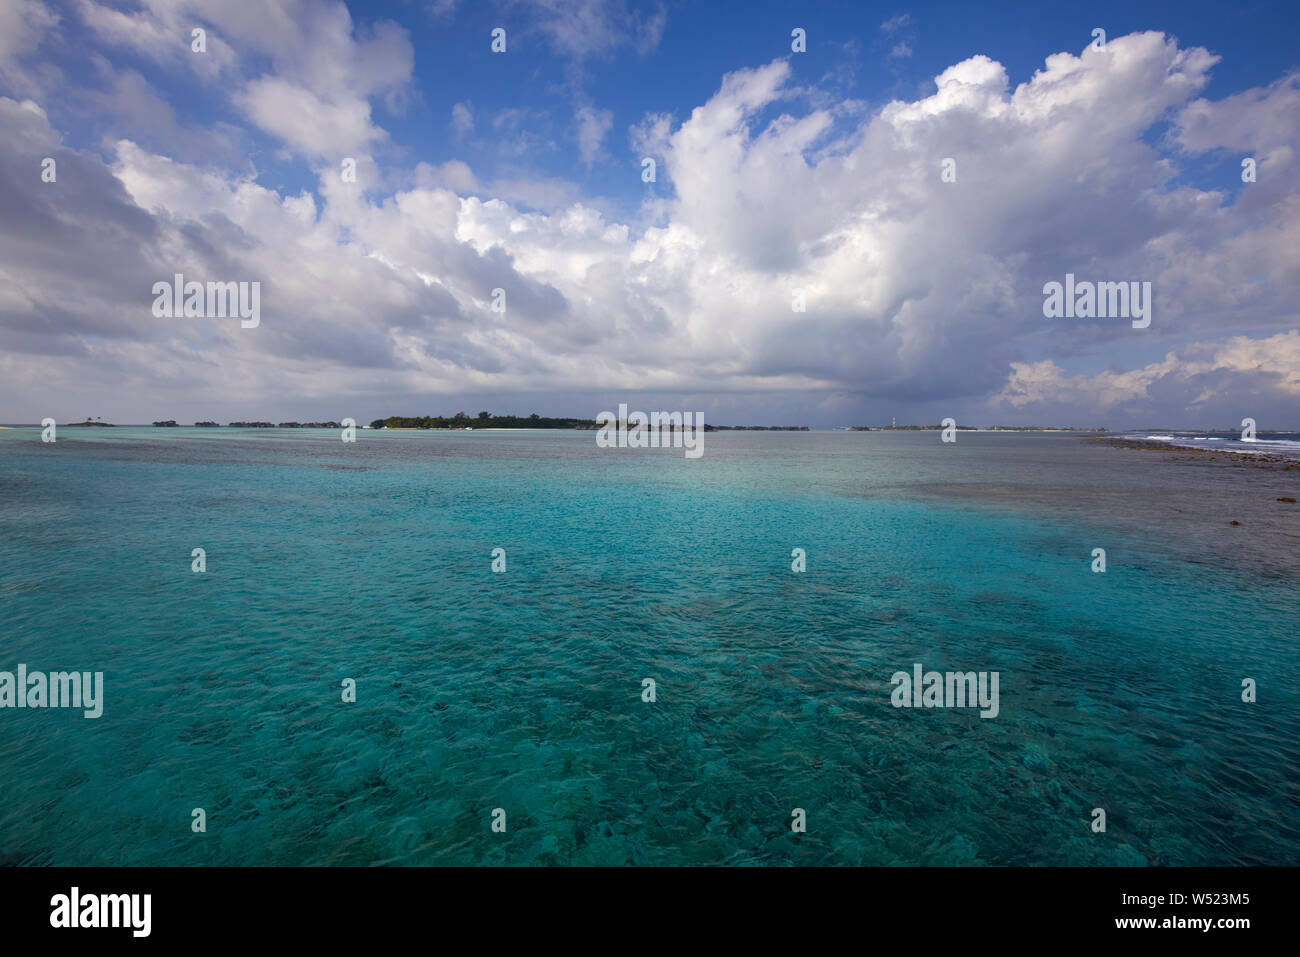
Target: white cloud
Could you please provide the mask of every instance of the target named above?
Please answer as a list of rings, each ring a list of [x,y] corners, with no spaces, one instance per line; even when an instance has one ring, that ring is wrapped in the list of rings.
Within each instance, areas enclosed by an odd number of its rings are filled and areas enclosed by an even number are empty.
[[[33,75],[32,67],[23,62],[33,58],[48,35],[58,27],[60,20],[59,16],[38,0],[4,0],[0,5],[0,77],[13,91],[25,96],[38,93],[42,85],[38,76]]]
[[[128,14],[92,0],[77,0],[81,19],[106,42],[126,47],[167,65],[186,64],[205,80],[229,91],[232,100],[254,124],[307,157],[336,156],[364,150],[387,136],[372,120],[370,100],[381,97],[389,110],[400,110],[413,69],[414,53],[407,31],[387,20],[366,27],[355,25],[345,3],[304,0],[277,0],[246,6],[232,5],[225,0],[144,0],[140,8]],[[198,25],[206,30],[207,53],[191,52],[191,30]],[[249,75],[268,59],[272,71],[256,76]]]
[[[659,158],[666,190],[648,224],[617,221],[567,183],[523,170],[484,184],[463,161],[416,165],[396,194],[377,196],[342,183],[331,162],[312,195],[280,196],[240,174],[217,172],[121,142],[110,172],[89,155],[66,153],[85,192],[35,191],[23,178],[59,139],[38,107],[1,99],[0,204],[23,212],[0,229],[0,345],[26,358],[4,364],[0,400],[118,369],[124,391],[157,389],[145,369],[170,368],[193,390],[226,388],[232,378],[247,397],[373,391],[377,368],[391,393],[618,389],[760,393],[813,389],[810,406],[846,394],[1030,409],[1207,408],[1249,390],[1272,401],[1294,401],[1300,367],[1294,303],[1300,288],[1300,187],[1284,176],[1266,194],[1172,185],[1183,153],[1246,144],[1278,156],[1296,148],[1300,130],[1285,83],[1243,96],[1230,113],[1199,99],[1216,58],[1149,32],[1110,40],[1105,51],[1053,55],[1033,78],[1013,87],[1004,67],[987,56],[973,56],[939,73],[932,94],[859,115],[794,89],[786,59],[724,76],[716,93],[681,120],[650,116],[629,135]],[[320,61],[307,49],[285,54],[294,69],[241,86],[248,113],[307,156],[380,142],[366,99],[405,75],[372,63],[367,46],[341,19],[320,29],[354,57],[350,75],[367,77],[351,99],[330,82],[307,83]],[[179,269],[264,282],[263,325],[253,334],[154,320],[148,313],[148,284]],[[1152,327],[1042,319],[1042,285],[1069,272],[1092,278],[1152,281],[1157,295]],[[609,129],[607,117],[595,110],[579,124],[579,155],[595,158]],[[505,139],[527,132],[537,118],[517,110],[495,116],[492,130]],[[1176,118],[1168,145],[1148,143],[1147,130],[1170,114]],[[504,317],[485,308],[496,286],[509,293]],[[89,236],[114,235],[112,255],[97,254]],[[940,163],[956,160],[957,182],[941,181]],[[793,290],[806,290],[807,312],[791,311]]]
[[[613,123],[613,115],[611,111],[584,106],[579,109],[575,116],[577,140],[580,160],[585,166],[590,167],[600,153],[602,144]]]
[[[658,46],[666,23],[666,7],[659,3],[649,10],[630,10],[626,0],[516,0],[515,6],[531,11],[534,29],[538,29],[557,52],[579,61],[595,56],[609,55],[619,46],[631,44],[640,54],[648,53]]]
[[[455,135],[459,138],[471,135],[474,129],[474,117],[471,103],[465,101],[454,104],[451,113],[451,127]]]
[[[1246,381],[1258,391],[1273,391],[1291,399],[1300,398],[1300,331],[1292,330],[1266,338],[1234,337],[1222,343],[1198,343],[1168,354],[1163,360],[1129,371],[1070,376],[1052,359],[1029,363],[1015,362],[1005,387],[990,403],[1025,409],[1041,404],[1105,411],[1124,405],[1151,401],[1156,387],[1177,392],[1190,411]]]
[[[255,125],[279,138],[307,157],[337,157],[367,151],[375,141],[386,137],[386,133],[372,123],[369,104],[363,99],[347,97],[339,101],[325,100],[309,89],[279,78],[270,77],[254,80],[234,100]]]
[[[211,82],[233,67],[237,55],[221,32],[213,27],[213,23],[222,21],[220,4],[195,0],[170,3],[159,0],[146,0],[135,12],[126,12],[92,0],[76,0],[76,7],[81,20],[106,43],[127,48],[142,56],[169,66],[183,64]],[[193,31],[196,27],[204,30],[205,52],[193,52]]]

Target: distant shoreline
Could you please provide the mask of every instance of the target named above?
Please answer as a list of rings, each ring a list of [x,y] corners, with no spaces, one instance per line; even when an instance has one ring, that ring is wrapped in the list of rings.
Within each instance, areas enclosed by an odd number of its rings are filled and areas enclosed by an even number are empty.
[[[1073,434],[1118,445],[1214,452],[1218,450],[1179,445],[1175,442],[1149,440],[1132,434],[1136,432],[1168,432],[1172,434],[1203,432],[1207,430],[1169,429],[1136,429],[1114,432],[1103,429],[1025,427],[979,427],[957,425],[956,432],[1032,434],[1036,433]],[[195,423],[190,425],[141,423],[123,425],[95,422],[66,423],[62,427],[133,428],[168,428],[217,430],[238,429],[276,430],[283,429],[336,429],[344,427],[337,423],[268,423],[240,422],[223,425],[213,422]],[[804,426],[718,426],[706,424],[706,431],[803,431],[823,433],[840,432],[896,432],[941,431],[943,426],[871,426],[812,428]],[[500,426],[460,425],[454,426],[366,426],[370,431],[479,431],[502,432],[531,431],[598,431],[596,424],[584,424],[563,427],[522,425]],[[41,428],[41,424],[0,425],[0,430]],[[1259,433],[1261,437],[1271,434],[1292,434],[1285,429]],[[1248,452],[1242,451],[1233,454],[1270,455],[1268,451]]]

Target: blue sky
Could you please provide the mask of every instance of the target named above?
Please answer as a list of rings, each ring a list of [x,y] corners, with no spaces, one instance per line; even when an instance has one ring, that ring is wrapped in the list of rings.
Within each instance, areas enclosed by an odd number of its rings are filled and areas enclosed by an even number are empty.
[[[619,25],[619,39],[583,54],[564,47],[526,4],[454,3],[439,13],[437,3],[396,2],[348,4],[358,28],[387,19],[408,30],[414,51],[414,81],[397,111],[375,104],[397,163],[464,161],[491,177],[525,172],[576,181],[587,195],[635,206],[645,190],[640,180],[640,153],[628,142],[627,129],[652,112],[685,116],[716,90],[719,76],[790,54],[790,30],[804,27],[813,56],[791,57],[795,78],[877,108],[895,97],[913,98],[930,93],[936,73],[976,52],[1004,63],[1014,84],[1031,78],[1048,52],[1081,50],[1100,26],[1112,37],[1152,29],[1175,35],[1185,45],[1202,45],[1224,57],[1204,94],[1216,98],[1266,84],[1295,66],[1300,43],[1300,5],[1276,1],[1243,5],[1201,2],[1052,4],[1007,2],[982,4],[976,16],[965,2],[904,4],[894,7],[856,2],[760,2],[747,3],[741,16],[728,4],[643,4],[627,8],[651,32],[662,16],[658,42],[638,48],[636,25]],[[241,124],[242,117],[218,91],[129,50],[114,55],[153,83],[186,125]],[[260,184],[282,191],[315,190],[316,176],[295,157],[281,157],[277,139],[253,129],[248,146]],[[590,169],[583,163],[573,127],[575,102],[612,112],[610,131]],[[93,31],[69,17],[59,65],[88,87],[96,82],[95,65],[81,53],[98,45]],[[90,148],[115,127],[107,118],[81,115],[72,107],[67,111],[69,140]],[[476,122],[474,135],[456,136],[450,120],[457,103],[469,104]],[[1183,170],[1189,181],[1203,184],[1218,164],[1212,157]],[[492,29],[507,29],[507,56],[488,55]],[[494,129],[492,121],[519,110],[508,126]],[[574,46],[600,43],[575,35]],[[538,145],[519,155],[525,137]]]
[[[7,419],[40,418],[62,384],[77,403],[118,401],[117,418],[342,417],[449,410],[449,405],[584,415],[624,402],[703,408],[717,422],[785,420],[821,425],[959,415],[971,420],[1188,425],[1297,417],[1294,218],[1300,17],[1295,4],[750,3],[632,3],[616,0],[398,3],[8,0],[0,13],[0,106],[5,106],[8,208],[0,266],[15,293],[0,301]],[[269,318],[254,336],[211,323],[159,325],[139,290],[183,267],[197,277],[262,281]],[[1153,280],[1159,319],[1140,336],[1123,323],[1052,325],[1039,312],[1042,284],[1072,271],[1099,281]],[[56,152],[67,175],[33,195],[24,172]],[[515,304],[503,318],[484,310],[499,284]],[[345,156],[359,161],[359,183],[344,189],[337,173]],[[937,190],[939,160],[956,157],[958,181]],[[1265,176],[1244,185],[1239,162],[1257,155]],[[1110,53],[1088,53],[1094,27],[1105,29]],[[192,25],[209,32],[204,55],[189,50]],[[794,289],[812,292],[807,313],[791,312]],[[642,157],[657,160],[657,182],[642,183]],[[806,30],[807,53],[791,53],[793,28]],[[495,27],[506,29],[507,53],[490,52]],[[213,385],[200,399],[182,385],[196,379]],[[174,380],[147,371],[175,366]]]

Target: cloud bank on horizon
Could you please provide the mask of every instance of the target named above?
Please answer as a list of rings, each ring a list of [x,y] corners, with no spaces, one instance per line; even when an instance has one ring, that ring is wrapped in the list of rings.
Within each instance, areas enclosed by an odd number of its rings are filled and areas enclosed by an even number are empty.
[[[648,74],[690,28],[691,9],[550,0],[504,2],[480,19],[446,0],[415,16],[361,19],[338,1],[146,0],[141,3],[0,1],[0,421],[103,414],[124,422],[160,418],[325,417],[456,412],[478,397],[493,411],[588,416],[618,400],[704,410],[711,422],[832,425],[956,418],[974,424],[1234,425],[1248,414],[1264,427],[1300,427],[1300,69],[1215,100],[1204,95],[1220,57],[1157,31],[1136,32],[1046,56],[1039,71],[1015,84],[1002,64],[979,51],[939,69],[926,89],[864,99],[844,72],[816,63],[818,38],[810,32],[807,53],[791,52],[789,32],[773,33],[771,55],[721,72],[694,58],[689,69],[709,91],[631,116],[593,76],[612,51]],[[177,273],[199,280],[261,282],[261,323],[154,316],[152,287]],[[1044,283],[1151,282],[1153,321],[1143,330],[1123,320],[1044,318]],[[926,19],[902,14],[862,28],[890,64],[915,64],[924,48]],[[422,54],[426,35],[475,49],[499,83],[462,83]],[[404,118],[422,110],[439,117],[440,141],[423,141]],[[510,105],[511,89],[526,85],[551,105]],[[506,28],[507,52],[492,53],[491,23]],[[1243,184],[1241,160],[1253,160],[1255,181]],[[206,50],[192,50],[193,29],[205,30]]]

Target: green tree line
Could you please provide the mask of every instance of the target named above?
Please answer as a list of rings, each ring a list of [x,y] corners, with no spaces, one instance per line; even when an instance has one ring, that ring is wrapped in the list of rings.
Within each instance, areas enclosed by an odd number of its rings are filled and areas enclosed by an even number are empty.
[[[537,412],[526,417],[510,415],[493,415],[486,411],[480,411],[476,417],[471,417],[461,411],[452,416],[393,416],[372,421],[371,428],[439,429],[484,428],[571,429],[578,428],[595,428],[595,420],[541,417]]]

